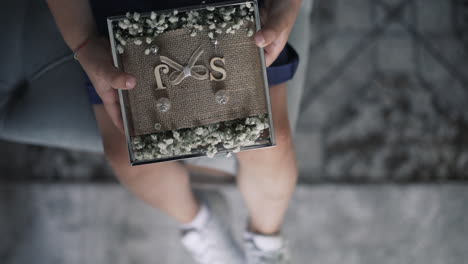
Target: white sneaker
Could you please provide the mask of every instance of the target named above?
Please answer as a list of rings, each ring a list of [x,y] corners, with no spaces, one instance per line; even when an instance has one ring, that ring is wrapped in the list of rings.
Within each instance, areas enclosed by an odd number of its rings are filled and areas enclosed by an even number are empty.
[[[276,236],[270,236],[262,235],[247,231],[245,231],[244,236],[244,245],[246,257],[246,264],[291,264],[289,249],[288,251],[287,242],[280,235]]]
[[[200,199],[200,203],[208,209],[208,217],[205,223],[199,227],[186,228],[182,230],[182,236],[181,240],[183,245],[193,257],[198,264],[244,264],[243,260],[241,250],[235,241],[229,228],[228,207],[224,198],[219,192],[204,192],[196,194]]]

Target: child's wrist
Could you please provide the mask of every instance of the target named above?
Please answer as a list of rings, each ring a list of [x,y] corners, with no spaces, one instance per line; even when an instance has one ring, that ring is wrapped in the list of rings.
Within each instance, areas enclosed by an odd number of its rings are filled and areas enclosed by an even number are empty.
[[[92,38],[88,37],[86,39],[81,42],[81,43],[76,46],[76,48],[72,49],[73,53],[73,55],[74,59],[78,61],[78,53],[82,51],[89,43],[91,39]]]

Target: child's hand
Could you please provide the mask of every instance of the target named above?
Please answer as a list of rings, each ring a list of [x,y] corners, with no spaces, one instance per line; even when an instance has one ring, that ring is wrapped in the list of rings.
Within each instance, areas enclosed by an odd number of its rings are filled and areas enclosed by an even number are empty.
[[[118,93],[116,89],[131,89],[135,87],[136,83],[135,77],[121,71],[114,67],[113,61],[110,49],[110,45],[108,39],[96,37],[97,38],[90,39],[86,46],[79,50],[77,54],[77,58],[87,74],[94,86],[98,95],[100,96],[104,104],[104,106],[114,125],[122,132],[124,132],[122,117]]]
[[[266,63],[267,67],[273,63],[286,45],[290,33],[293,27],[301,5],[302,0],[265,0],[265,6],[261,11],[262,30],[258,32],[255,37],[256,42],[259,47],[264,47]]]

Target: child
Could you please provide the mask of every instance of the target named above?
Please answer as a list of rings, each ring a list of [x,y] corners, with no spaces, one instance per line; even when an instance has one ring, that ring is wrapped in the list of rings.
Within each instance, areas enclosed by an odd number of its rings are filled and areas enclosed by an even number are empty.
[[[66,42],[85,71],[91,82],[88,88],[98,124],[103,140],[105,154],[120,182],[142,200],[172,217],[181,224],[182,242],[198,263],[203,264],[226,263],[268,264],[273,263],[289,263],[287,247],[280,231],[285,212],[297,182],[297,169],[288,118],[286,100],[286,81],[292,78],[298,62],[297,54],[286,44],[301,4],[301,0],[263,0],[261,13],[263,29],[255,34],[256,45],[264,48],[269,80],[273,117],[276,133],[277,147],[237,153],[240,166],[237,181],[249,211],[249,217],[244,235],[245,258],[240,252],[231,235],[220,219],[223,207],[221,199],[216,196],[195,196],[190,187],[188,170],[181,162],[167,162],[135,167],[130,166],[120,110],[120,106],[116,89],[134,89],[137,80],[132,76],[120,71],[113,66],[109,42],[104,36],[107,34],[105,25],[107,16],[124,14],[128,11],[138,11],[159,10],[201,4],[202,0],[181,0],[163,1],[151,0],[129,1],[122,0],[114,1],[60,0],[48,0],[49,7]]]

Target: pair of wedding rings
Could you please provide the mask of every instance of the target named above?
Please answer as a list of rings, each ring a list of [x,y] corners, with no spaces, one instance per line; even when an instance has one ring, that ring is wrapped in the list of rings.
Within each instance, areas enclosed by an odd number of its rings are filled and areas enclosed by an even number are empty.
[[[171,102],[168,97],[163,97],[159,99],[158,99],[156,103],[157,110],[162,113],[164,113],[168,112],[171,108],[172,107]],[[222,89],[215,93],[215,101],[220,105],[225,105],[229,102],[230,98],[226,90]]]

